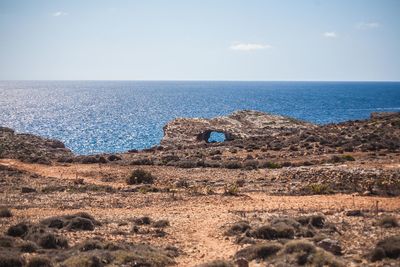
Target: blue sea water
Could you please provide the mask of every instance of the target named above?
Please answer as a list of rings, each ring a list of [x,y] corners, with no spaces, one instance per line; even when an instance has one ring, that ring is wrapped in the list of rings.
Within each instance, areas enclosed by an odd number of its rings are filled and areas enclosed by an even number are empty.
[[[290,116],[319,124],[366,118],[374,111],[400,111],[400,82],[274,82],[154,81],[0,81],[0,125],[13,128],[20,132],[26,132],[61,140],[76,153],[84,154],[125,151],[134,148],[139,149],[158,144],[163,135],[163,125],[176,117],[213,117],[228,114],[236,110],[250,109]]]

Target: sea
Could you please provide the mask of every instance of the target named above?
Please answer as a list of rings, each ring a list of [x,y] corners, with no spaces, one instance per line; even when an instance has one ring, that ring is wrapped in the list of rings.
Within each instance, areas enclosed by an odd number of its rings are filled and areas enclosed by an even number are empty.
[[[158,144],[163,136],[163,126],[170,120],[180,117],[200,117],[209,118],[226,115],[238,110],[255,110],[288,116],[318,124],[335,123],[350,120],[366,119],[374,111],[400,111],[400,82],[287,82],[209,81],[0,81],[0,126],[10,127],[21,133],[30,133],[63,141],[67,147],[78,154],[89,154],[122,152],[127,150],[148,148]]]

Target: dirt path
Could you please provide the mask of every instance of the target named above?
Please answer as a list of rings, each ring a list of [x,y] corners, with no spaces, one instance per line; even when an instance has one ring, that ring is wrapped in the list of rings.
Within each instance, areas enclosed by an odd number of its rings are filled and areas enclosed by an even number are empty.
[[[0,165],[10,166],[20,170],[26,171],[40,175],[46,177],[56,177],[54,178],[73,180],[80,178],[84,178],[86,182],[94,184],[103,185],[109,185],[109,183],[102,182],[99,176],[101,172],[117,172],[121,167],[117,168],[108,166],[104,166],[96,164],[90,164],[92,165],[84,164],[62,165],[52,165],[32,164],[21,162],[17,160],[9,159],[0,159]],[[117,186],[121,184],[115,184],[112,186]]]

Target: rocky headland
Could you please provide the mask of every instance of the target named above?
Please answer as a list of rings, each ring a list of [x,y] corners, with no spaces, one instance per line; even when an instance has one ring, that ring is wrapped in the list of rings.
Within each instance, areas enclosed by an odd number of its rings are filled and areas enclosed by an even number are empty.
[[[139,151],[133,150],[124,153],[93,155],[74,155],[62,142],[32,135],[16,133],[11,129],[0,126],[0,266],[261,266],[398,266],[400,258],[400,113],[373,113],[369,119],[322,125],[317,125],[282,116],[253,111],[239,111],[227,116],[210,119],[194,118],[178,118],[165,125],[163,138],[159,146]],[[225,135],[224,142],[209,142],[212,131]]]

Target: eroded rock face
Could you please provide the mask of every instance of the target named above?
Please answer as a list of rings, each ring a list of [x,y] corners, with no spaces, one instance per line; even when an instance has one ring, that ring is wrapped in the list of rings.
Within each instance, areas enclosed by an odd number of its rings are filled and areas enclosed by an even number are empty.
[[[161,146],[182,146],[206,143],[209,137],[211,132],[217,132],[224,133],[227,141],[241,139],[245,139],[253,137],[270,136],[275,136],[287,133],[295,133],[302,129],[310,129],[318,127],[310,123],[304,122],[291,118],[278,115],[273,115],[256,111],[245,110],[235,112],[228,116],[218,117],[212,119],[198,118],[178,118],[170,122],[164,126],[164,136],[161,142]]]
[[[4,127],[0,127],[0,158],[10,158],[19,159],[26,162],[37,163],[50,163],[51,160],[60,158],[61,157],[72,157],[73,153],[60,141],[41,137],[30,134],[18,133],[11,129]]]

